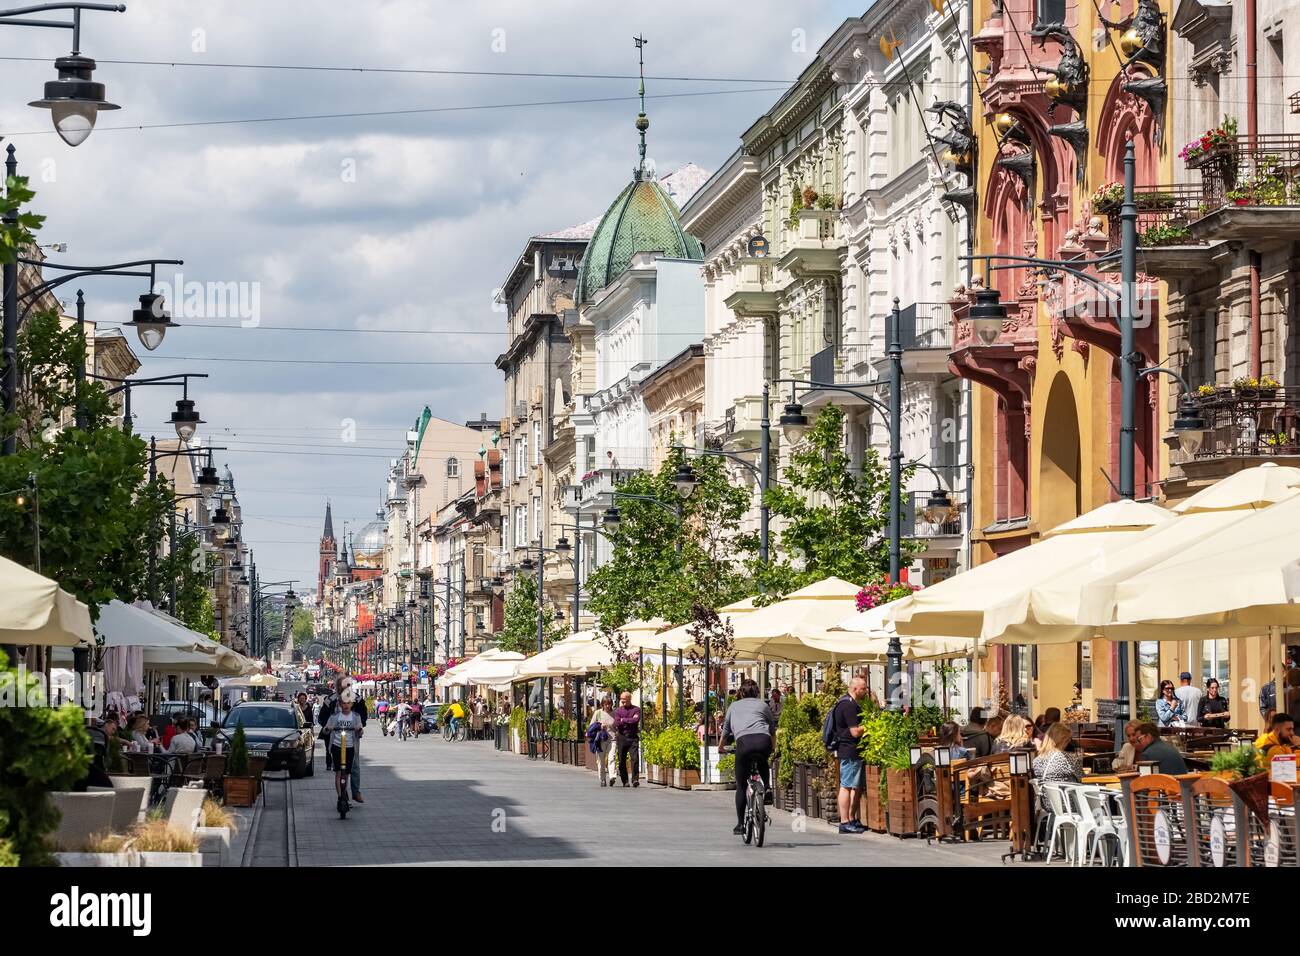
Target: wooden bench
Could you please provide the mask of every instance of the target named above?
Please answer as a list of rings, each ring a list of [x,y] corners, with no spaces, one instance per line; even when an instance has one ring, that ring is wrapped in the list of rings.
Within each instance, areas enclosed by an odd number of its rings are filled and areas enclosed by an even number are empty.
[[[984,757],[953,761],[948,767],[934,766],[936,797],[938,801],[938,837],[966,840],[977,839],[983,831],[991,830],[995,833],[1010,833],[1012,821],[1013,792],[1009,755],[1005,752]],[[981,783],[970,783],[973,775],[982,776],[980,768],[987,768],[993,779]],[[994,784],[1001,784],[1009,794],[1005,797],[990,795]]]

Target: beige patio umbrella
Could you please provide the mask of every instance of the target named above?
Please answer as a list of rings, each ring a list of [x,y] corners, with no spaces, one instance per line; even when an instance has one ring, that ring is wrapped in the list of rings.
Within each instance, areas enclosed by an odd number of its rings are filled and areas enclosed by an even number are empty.
[[[1037,543],[970,569],[888,605],[887,617],[900,635],[928,636],[937,635],[986,639],[990,633],[1007,643],[1024,643],[1043,639],[1043,633],[1033,634],[1016,628],[1014,603],[1008,612],[1009,598],[1021,595],[1037,584],[1051,580],[1089,562],[1106,562],[1136,541],[1143,530],[1174,519],[1172,513],[1155,505],[1124,499],[1104,505],[1054,528]],[[1094,636],[1096,628],[1076,625],[1061,626],[1051,637],[1060,642],[1080,641]]]
[[[91,644],[94,640],[88,608],[54,581],[13,561],[0,557],[0,644],[56,646]]]
[[[802,639],[809,646],[833,653],[837,660],[877,663],[886,662],[889,643],[893,637],[898,636],[905,660],[928,660],[962,658],[974,655],[977,649],[974,639],[948,636],[923,636],[897,635],[892,621],[888,620],[889,603],[859,612],[855,611],[821,636],[807,636]]]
[[[832,576],[793,592],[774,604],[744,612],[731,619],[735,652],[739,656],[779,659],[793,663],[822,663],[831,659],[829,652],[806,642],[805,638],[824,635],[856,609],[857,585]],[[687,650],[698,645],[683,627],[682,634],[669,645],[670,650]]]
[[[1131,545],[1104,561],[1089,562],[1015,596],[1001,609],[1000,620],[1009,623],[1055,626],[1077,624],[1106,627],[1106,637],[1116,623],[1115,598],[1116,587],[1142,571],[1179,554],[1206,537],[1227,528],[1259,510],[1300,494],[1300,469],[1267,463],[1230,475],[1170,509],[1177,517],[1146,530]],[[1183,628],[1170,629],[1169,640],[1198,639]],[[1234,636],[1213,625],[1203,637],[1216,638]],[[986,637],[996,637],[986,627]],[[1188,625],[1199,630],[1206,625]]]
[[[694,644],[687,631],[694,626],[691,621],[666,630],[651,630],[647,628],[629,630],[627,626],[618,630],[631,638],[631,647],[639,647],[648,652],[661,651],[666,643],[669,650],[687,649]],[[725,620],[737,615],[746,614],[755,610],[754,597],[749,597],[717,609],[719,617]],[[662,619],[655,619],[662,623]]]
[[[600,635],[597,631],[589,630],[576,633],[544,650],[521,661],[513,672],[512,679],[518,681],[549,677],[560,677],[565,675],[565,671],[556,669],[555,665],[566,655],[573,653],[577,649],[595,643]]]
[[[490,648],[446,671],[436,679],[435,685],[439,687],[467,686],[471,676],[477,673],[512,671],[517,664],[525,659],[523,654],[496,648]]]

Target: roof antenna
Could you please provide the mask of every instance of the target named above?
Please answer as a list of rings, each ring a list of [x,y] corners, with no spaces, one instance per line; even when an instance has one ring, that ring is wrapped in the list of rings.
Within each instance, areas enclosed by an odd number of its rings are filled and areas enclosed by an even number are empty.
[[[640,110],[635,125],[639,132],[640,141],[639,146],[639,161],[635,176],[638,181],[643,179],[645,171],[646,143],[646,132],[649,126],[649,122],[645,109],[644,57],[643,48],[649,42],[641,34],[633,38],[638,51],[640,80],[639,87]]]

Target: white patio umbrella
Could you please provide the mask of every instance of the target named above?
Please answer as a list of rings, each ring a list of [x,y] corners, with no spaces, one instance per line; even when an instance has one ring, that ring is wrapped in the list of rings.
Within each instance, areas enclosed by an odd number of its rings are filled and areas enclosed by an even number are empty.
[[[948,636],[906,636],[897,634],[892,621],[888,620],[889,604],[883,604],[861,612],[855,611],[821,636],[809,636],[802,638],[809,646],[833,653],[839,661],[863,661],[878,663],[886,661],[890,639],[898,636],[905,660],[927,660],[960,658],[974,655],[978,651],[974,639]]]
[[[510,669],[525,659],[523,655],[516,652],[505,651],[498,648],[491,648],[448,670],[434,682],[439,687],[467,686],[471,676],[495,664],[504,665],[502,669]]]
[[[562,676],[572,671],[557,669],[557,665],[570,654],[583,649],[591,650],[591,645],[605,646],[597,642],[601,635],[596,631],[589,630],[576,633],[541,652],[531,656],[521,662],[514,671],[512,679],[517,681]]]
[[[93,643],[93,637],[88,607],[53,581],[11,560],[0,557],[0,644],[58,646],[71,646]]]
[[[998,640],[1007,643],[1026,643],[1044,640],[1043,631],[1026,633],[1015,625],[1023,622],[1023,613],[1016,604],[1034,585],[1053,580],[1091,562],[1101,565],[1135,542],[1143,530],[1174,519],[1172,513],[1155,505],[1123,499],[1104,505],[1055,528],[1036,543],[963,572],[888,605],[887,619],[892,621],[900,635],[928,636],[941,635]],[[1084,640],[1094,636],[1096,628],[1069,624],[1049,635],[1052,641],[1069,642]]]
[[[1210,535],[1216,534],[1262,509],[1300,494],[1300,469],[1267,463],[1238,472],[1217,482],[1170,509],[1176,517],[1142,532],[1130,546],[1102,561],[1088,562],[1018,594],[1002,610],[1002,620],[1018,624],[1034,622],[1051,627],[1076,624],[1104,627],[1106,637],[1118,623],[1115,608],[1116,588],[1138,573],[1180,553]],[[1183,628],[1168,628],[1170,640],[1197,639],[1198,635]],[[1212,625],[1207,639],[1235,636]],[[1207,625],[1189,625],[1200,632]]]

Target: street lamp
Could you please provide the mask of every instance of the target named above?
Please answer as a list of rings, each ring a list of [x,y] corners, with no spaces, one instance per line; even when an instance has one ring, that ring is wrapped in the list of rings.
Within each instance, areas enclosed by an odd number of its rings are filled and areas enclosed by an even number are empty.
[[[80,53],[81,14],[83,10],[111,12],[125,12],[125,5],[74,2],[34,5],[0,12],[0,25],[28,26],[69,29],[73,31],[71,54],[55,59],[58,79],[44,83],[44,98],[30,102],[30,106],[50,110],[56,133],[70,146],[75,147],[84,142],[94,128],[98,112],[102,110],[115,110],[119,107],[105,99],[105,85],[91,80],[96,62]],[[24,14],[68,9],[73,14],[70,21],[20,19]]]
[[[161,344],[168,329],[175,327],[166,309],[163,296],[152,291],[140,296],[140,307],[132,312],[132,318],[127,325],[135,330],[141,344],[146,350],[153,351]]]
[[[209,452],[209,463],[200,468],[200,473],[195,482],[205,505],[209,505],[213,496],[220,487],[221,481],[214,466],[211,462],[211,456]]]
[[[177,399],[175,411],[171,415],[170,420],[180,441],[187,444],[193,439],[198,425],[204,423],[195,408],[195,402],[187,398]]]
[[[689,498],[695,489],[697,481],[693,468],[688,461],[683,460],[679,465],[673,479],[673,483],[678,495],[684,500]]]
[[[784,410],[778,421],[784,436],[790,444],[797,444],[802,438],[809,428],[809,419],[803,414],[802,405],[792,400],[784,406]]]
[[[617,531],[621,524],[621,513],[617,505],[610,505],[605,511],[602,517],[602,522],[607,529],[611,531]]]
[[[999,302],[999,291],[995,288],[982,288],[976,292],[976,299],[968,311],[968,317],[980,342],[985,346],[992,345],[1000,335],[1008,316],[1006,308]]]

